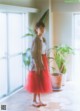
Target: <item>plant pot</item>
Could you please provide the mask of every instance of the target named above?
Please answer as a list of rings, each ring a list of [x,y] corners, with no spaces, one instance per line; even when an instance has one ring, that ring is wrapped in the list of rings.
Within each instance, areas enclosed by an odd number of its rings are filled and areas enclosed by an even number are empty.
[[[60,90],[62,85],[62,74],[57,73],[53,73],[52,75],[51,73],[51,78],[52,86],[53,90]]]

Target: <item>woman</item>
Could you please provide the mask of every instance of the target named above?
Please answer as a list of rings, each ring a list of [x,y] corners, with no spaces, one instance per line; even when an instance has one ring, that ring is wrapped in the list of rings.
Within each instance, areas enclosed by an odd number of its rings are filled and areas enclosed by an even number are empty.
[[[44,106],[47,104],[42,103],[40,96],[41,93],[47,93],[52,92],[51,80],[50,78],[48,66],[48,62],[46,54],[46,42],[44,37],[43,36],[45,30],[45,26],[43,22],[38,22],[35,27],[36,36],[34,40],[33,41],[31,49],[32,61],[32,66],[30,71],[29,72],[27,80],[26,79],[25,89],[31,93],[34,93],[33,101],[33,105],[37,107],[40,106]],[[38,103],[36,99],[37,95],[39,99],[39,101]]]

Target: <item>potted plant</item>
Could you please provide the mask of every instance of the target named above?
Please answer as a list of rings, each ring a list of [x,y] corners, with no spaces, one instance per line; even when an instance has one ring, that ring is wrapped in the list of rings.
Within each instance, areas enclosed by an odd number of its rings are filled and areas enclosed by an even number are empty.
[[[51,60],[56,63],[56,67],[49,66],[52,68],[53,73],[51,75],[52,82],[52,86],[54,90],[59,90],[61,88],[62,84],[62,77],[65,73],[66,75],[67,68],[66,64],[67,60],[67,57],[71,54],[73,54],[73,49],[70,47],[66,45],[60,45],[56,46],[52,47],[54,48],[49,49],[50,54],[53,50],[54,52],[54,57],[48,57],[49,60]]]

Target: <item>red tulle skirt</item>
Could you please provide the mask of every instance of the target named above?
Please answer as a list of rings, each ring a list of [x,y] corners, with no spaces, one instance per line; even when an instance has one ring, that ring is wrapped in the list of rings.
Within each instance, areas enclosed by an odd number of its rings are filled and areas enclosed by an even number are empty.
[[[51,78],[50,75],[48,65],[48,61],[46,55],[47,54],[42,54],[42,58],[45,68],[45,69],[40,71],[40,74],[39,74],[35,71],[29,71],[29,72],[26,79],[26,83],[24,87],[28,92],[33,93],[47,93],[52,92]]]

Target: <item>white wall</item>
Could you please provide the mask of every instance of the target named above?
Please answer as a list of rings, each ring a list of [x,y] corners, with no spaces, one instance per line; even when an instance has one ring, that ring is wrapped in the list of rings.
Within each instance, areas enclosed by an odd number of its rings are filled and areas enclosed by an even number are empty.
[[[70,4],[72,3],[68,4],[70,3],[64,3],[64,1],[54,0],[54,1],[52,0],[51,3],[51,11],[53,14],[53,44],[56,45],[62,44],[66,44],[70,46],[72,46],[72,14],[75,12],[79,12],[80,10],[80,4],[78,3],[79,4],[75,3],[77,4],[74,3]],[[68,58],[68,62],[67,69],[68,67],[67,74],[67,80],[71,80],[72,72],[72,57],[70,57]]]
[[[72,42],[72,14],[71,13],[59,12],[53,12],[53,15],[54,19],[53,17],[54,31],[54,43],[55,45],[60,44],[66,44],[71,46]]]
[[[54,27],[54,45],[65,44],[69,46],[72,46],[72,13],[68,12],[53,12],[54,19],[53,17],[53,19],[54,23],[53,21]],[[72,68],[71,70],[72,66],[72,58],[70,57],[68,58],[67,73],[67,80],[70,80],[71,78]]]
[[[78,3],[79,2],[73,3],[65,3],[64,0],[51,0],[51,12],[53,13],[53,17],[54,27],[53,31],[54,35],[53,33],[54,37],[54,44],[59,44],[64,43],[70,45],[72,45],[72,14],[75,12],[80,12],[80,2]]]
[[[73,1],[77,1],[73,3],[69,3],[63,2],[66,0],[52,0],[52,7],[51,5],[52,9],[51,7],[52,11],[56,11],[69,12],[79,12],[80,10],[80,2],[76,2],[78,1],[76,0]]]

